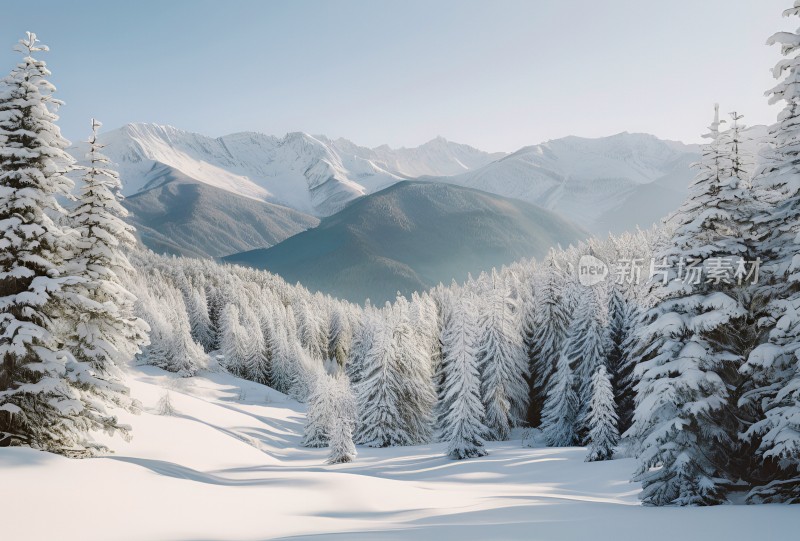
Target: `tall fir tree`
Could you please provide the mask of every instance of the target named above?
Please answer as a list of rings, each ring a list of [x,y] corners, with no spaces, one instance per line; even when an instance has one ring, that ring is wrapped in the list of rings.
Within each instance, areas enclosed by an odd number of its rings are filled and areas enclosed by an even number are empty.
[[[485,412],[481,401],[479,371],[475,348],[476,331],[475,327],[473,302],[468,292],[462,292],[452,306],[452,310],[442,331],[442,349],[443,353],[442,368],[444,378],[442,402],[442,440],[448,443],[448,456],[453,459],[463,459],[483,456],[487,454],[483,439],[487,431],[484,422]]]
[[[23,55],[22,60],[2,82],[0,89],[0,363],[0,445],[23,445],[70,455],[90,454],[101,449],[87,434],[90,430],[127,431],[106,409],[104,395],[116,390],[90,362],[74,358],[66,349],[56,321],[73,315],[66,288],[82,279],[63,275],[63,262],[71,256],[72,240],[53,219],[63,219],[66,213],[55,198],[68,195],[73,183],[65,176],[73,160],[64,150],[70,143],[60,135],[55,111],[60,103],[53,95],[55,88],[47,79],[51,74],[43,61],[33,58],[34,54],[49,50],[30,32],[14,49]]]
[[[307,405],[307,414],[303,437],[301,444],[307,447],[324,447],[328,446],[331,431],[336,413],[336,399],[335,380],[327,374],[320,374],[318,378],[314,381]]]
[[[729,484],[739,475],[730,457],[735,457],[740,423],[735,410],[735,394],[742,383],[738,373],[752,338],[749,304],[746,289],[738,287],[733,276],[738,262],[749,257],[753,206],[749,190],[732,165],[738,160],[727,141],[719,136],[719,113],[715,113],[701,161],[687,200],[671,219],[676,226],[671,242],[655,256],[666,267],[659,271],[664,284],[650,323],[643,333],[643,342],[657,344],[652,348],[654,356],[636,367],[641,379],[638,385],[634,422],[629,432],[637,443],[639,466],[635,478],[643,483],[642,501],[650,505],[706,505],[724,502]],[[692,275],[691,266],[702,271]]]
[[[769,143],[761,164],[754,176],[754,186],[762,199],[768,203],[756,220],[759,237],[763,240],[759,255],[764,259],[765,276],[759,282],[756,296],[766,301],[762,343],[754,349],[740,371],[752,380],[754,386],[741,397],[740,404],[747,410],[756,413],[752,423],[743,430],[742,436],[756,447],[759,463],[752,480],[755,486],[749,495],[750,501],[769,501],[800,502],[800,254],[800,127],[800,30],[793,32],[777,32],[768,41],[769,45],[780,44],[783,57],[772,71],[779,84],[767,92],[771,104],[783,102],[783,108],[769,131]],[[800,1],[795,0],[793,7],[783,12],[786,17],[800,17]]]
[[[542,414],[542,430],[544,438],[548,445],[558,447],[566,447],[576,445],[579,439],[577,431],[578,427],[578,421],[579,405],[574,383],[574,376],[569,357],[563,352],[558,361],[555,374],[550,379],[550,384],[547,394]]]
[[[270,366],[270,380],[275,389],[284,394],[289,394],[294,375],[294,354],[291,344],[292,330],[294,323],[293,311],[291,306],[285,307],[281,304],[274,307],[275,313],[275,325],[272,345],[273,351]]]
[[[487,437],[496,440],[504,440],[509,439],[511,428],[521,424],[527,411],[529,394],[526,379],[529,375],[528,362],[523,346],[517,304],[506,281],[493,269],[491,275],[491,283],[486,290],[484,299],[479,305],[478,335],[476,356],[481,375],[481,395],[486,415]]]
[[[344,375],[341,374],[333,378],[332,391],[334,395],[334,413],[329,432],[329,442],[330,452],[327,460],[327,464],[336,464],[352,462],[358,454],[353,440],[353,433],[356,416],[356,404],[349,381]]]
[[[407,435],[408,440],[413,443],[423,443],[431,441],[433,425],[433,409],[436,399],[431,370],[431,357],[424,335],[411,326],[410,308],[406,298],[398,294],[396,301],[391,310],[392,340],[391,349],[393,353],[392,368],[398,371],[398,377],[401,387],[399,391],[402,397],[399,403],[402,425],[402,429]]]
[[[140,352],[140,346],[148,344],[146,323],[133,315],[134,297],[122,283],[134,271],[121,248],[134,246],[133,228],[122,220],[128,213],[119,200],[122,185],[118,173],[108,167],[109,159],[101,153],[102,147],[98,140],[99,121],[92,120],[92,134],[89,140],[88,166],[85,171],[78,204],[70,212],[68,221],[77,235],[74,241],[73,255],[65,266],[66,272],[83,280],[67,288],[73,316],[70,321],[66,344],[77,360],[90,363],[97,372],[108,375],[115,374],[117,365],[131,359]]]
[[[566,284],[564,274],[551,252],[540,271],[539,284],[535,296],[536,309],[526,311],[536,316],[526,318],[525,329],[526,338],[525,342],[530,364],[530,394],[528,420],[533,427],[541,424],[544,404],[551,385],[550,380],[556,367],[569,324],[570,311],[566,296]]]
[[[575,317],[563,347],[563,353],[569,360],[575,378],[574,385],[576,390],[579,407],[576,427],[580,441],[584,443],[588,434],[587,415],[592,395],[592,379],[600,366],[607,367],[607,355],[611,347],[608,335],[608,315],[604,288],[597,286],[580,289]]]
[[[374,317],[365,321],[371,326],[366,332],[370,333],[370,346],[362,360],[361,379],[355,386],[355,392],[359,414],[359,420],[356,441],[372,447],[381,447],[407,445],[413,443],[403,425],[403,388],[402,375],[395,363],[396,356],[391,322],[382,317]]]
[[[591,397],[586,420],[588,428],[588,452],[586,461],[595,461],[608,460],[613,457],[615,447],[619,440],[617,425],[618,420],[612,385],[605,367],[601,364],[593,375],[591,383]]]

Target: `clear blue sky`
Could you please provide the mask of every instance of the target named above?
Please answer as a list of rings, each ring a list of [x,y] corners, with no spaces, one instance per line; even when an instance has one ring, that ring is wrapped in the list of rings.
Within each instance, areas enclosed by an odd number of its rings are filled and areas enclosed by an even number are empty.
[[[71,139],[85,139],[91,115],[101,119],[108,130],[133,121],[156,122],[216,136],[246,130],[281,135],[291,130],[346,137],[361,145],[415,146],[438,135],[489,150],[508,150],[571,134],[594,137],[625,131],[647,132],[666,138],[697,142],[718,100],[724,112],[737,108],[749,124],[773,122],[777,108],[768,107],[763,92],[773,84],[769,70],[779,58],[778,48],[765,46],[766,37],[779,30],[794,30],[799,22],[780,17],[792,0],[643,0],[357,1],[353,0],[241,1],[14,1],[0,4],[0,71],[7,72],[16,60],[10,48],[27,29],[36,32],[51,49],[45,56],[65,105],[61,111],[63,132]]]

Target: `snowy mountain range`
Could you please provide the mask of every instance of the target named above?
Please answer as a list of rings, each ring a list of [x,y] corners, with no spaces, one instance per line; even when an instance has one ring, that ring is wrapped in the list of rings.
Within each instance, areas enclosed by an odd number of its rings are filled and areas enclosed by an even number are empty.
[[[124,182],[124,195],[132,195],[158,186],[175,175],[243,196],[285,206],[314,216],[328,216],[340,210],[351,200],[386,187],[398,181],[423,175],[448,176],[488,164],[501,156],[437,138],[417,148],[390,149],[387,145],[370,150],[343,139],[332,140],[303,133],[290,133],[281,138],[257,133],[238,133],[215,138],[155,124],[131,124],[102,135],[104,151],[118,168]],[[83,156],[82,148],[78,147],[75,154]]]
[[[363,147],[347,140],[292,132],[282,137],[246,132],[215,138],[155,124],[131,124],[102,135],[105,151],[121,173],[128,205],[143,242],[155,250],[188,255],[220,257],[254,249],[270,247],[344,209],[350,202],[408,179],[458,185],[537,205],[597,236],[652,225],[677,208],[685,197],[694,172],[689,165],[699,158],[699,146],[663,140],[651,135],[626,133],[594,139],[571,136],[523,148],[511,154],[491,153],[438,138],[415,148]],[[76,156],[84,155],[80,146],[73,149]],[[757,127],[752,134],[756,139],[761,133]]]
[[[694,174],[689,165],[699,158],[699,146],[664,140],[645,134],[621,133],[608,137],[591,139],[571,136],[524,148],[480,168],[443,179],[450,183],[482,190],[533,203],[555,212],[596,234],[629,230],[637,226],[648,227],[679,206],[685,197],[689,183]]]
[[[417,178],[447,182],[529,202],[553,211],[597,235],[649,226],[676,208],[686,195],[686,188],[694,173],[688,166],[699,157],[699,146],[658,139],[653,135],[624,133],[600,138],[567,137],[523,148],[511,154],[491,153],[438,138],[415,148],[363,147],[344,139],[333,139],[296,132],[280,137],[247,132],[215,138],[155,124],[131,124],[102,135],[105,151],[119,169],[125,184],[124,193],[129,196],[161,185],[176,176],[245,197],[284,206],[318,218],[333,215],[354,199],[380,190],[402,180]]]

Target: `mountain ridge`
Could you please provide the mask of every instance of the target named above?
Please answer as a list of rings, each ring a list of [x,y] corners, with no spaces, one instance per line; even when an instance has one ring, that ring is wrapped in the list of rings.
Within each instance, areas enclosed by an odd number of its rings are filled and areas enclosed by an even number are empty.
[[[558,244],[566,245],[585,239],[587,233],[551,212],[527,203],[468,188],[442,183],[419,181],[403,181],[352,202],[337,214],[322,219],[318,226],[298,234],[271,248],[248,251],[223,258],[226,262],[266,269],[280,275],[290,283],[301,282],[305,287],[361,303],[367,298],[379,303],[393,298],[398,290],[404,294],[428,289],[439,283],[465,279],[468,273],[474,274],[527,257],[541,257]]]
[[[324,136],[314,136],[301,132],[290,132],[281,138],[254,132],[241,132],[214,138],[158,124],[135,123],[101,134],[100,140],[105,146],[104,151],[119,170],[123,181],[123,194],[131,195],[159,185],[163,180],[158,176],[161,166],[166,166],[194,180],[247,197],[285,206],[316,216],[328,216],[340,210],[347,202],[418,174],[447,175],[488,163],[499,156],[467,146],[437,139],[413,149],[381,147],[370,149],[341,138],[334,141]],[[72,148],[80,158],[85,143]]]

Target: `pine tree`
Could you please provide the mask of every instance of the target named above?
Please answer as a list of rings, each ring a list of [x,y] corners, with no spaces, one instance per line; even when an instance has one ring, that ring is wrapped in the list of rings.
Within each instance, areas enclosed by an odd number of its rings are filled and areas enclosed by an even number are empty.
[[[642,501],[651,505],[706,505],[724,502],[727,482],[735,476],[728,458],[736,455],[739,425],[735,410],[735,396],[731,393],[741,385],[737,372],[743,361],[749,343],[753,341],[747,294],[728,278],[715,281],[708,273],[701,281],[688,276],[687,265],[693,262],[701,264],[704,271],[711,273],[713,260],[734,270],[736,260],[749,257],[750,221],[753,210],[748,189],[733,166],[737,159],[719,135],[719,117],[715,114],[701,162],[688,199],[671,219],[677,225],[671,243],[656,255],[656,260],[671,262],[658,303],[652,311],[653,322],[643,331],[644,344],[655,343],[654,356],[636,367],[642,379],[637,386],[636,412],[630,432],[637,443],[640,464],[635,477],[643,483]]]
[[[203,347],[204,351],[209,352],[213,351],[216,345],[214,341],[214,332],[211,320],[209,316],[209,311],[206,294],[204,289],[191,288],[191,292],[185,297],[191,329],[193,339]]]
[[[103,449],[88,438],[89,430],[128,432],[105,408],[105,395],[122,391],[92,368],[91,363],[75,359],[64,347],[56,321],[71,313],[66,286],[77,284],[81,279],[62,275],[63,260],[69,257],[71,240],[53,219],[63,219],[65,212],[55,197],[67,196],[73,184],[65,175],[73,160],[64,150],[70,144],[60,135],[55,111],[61,102],[54,98],[55,87],[46,79],[50,74],[44,62],[33,58],[34,54],[48,50],[30,32],[14,49],[23,54],[23,59],[3,81],[0,90],[0,360],[0,446],[21,445],[72,455],[83,455]]]
[[[586,418],[592,395],[591,384],[594,373],[602,366],[606,366],[610,342],[607,334],[608,316],[603,287],[582,288],[575,312],[576,316],[563,347],[563,353],[569,360],[575,378],[574,382],[579,406],[577,421],[579,441],[584,443],[588,432]]]
[[[768,92],[770,104],[784,102],[784,107],[769,131],[769,144],[762,164],[754,176],[754,185],[763,200],[770,204],[756,217],[758,236],[762,241],[759,254],[764,260],[765,275],[759,281],[756,297],[764,300],[767,304],[763,319],[761,344],[752,351],[741,372],[752,379],[753,387],[741,397],[740,403],[747,411],[756,412],[753,421],[743,432],[743,437],[755,447],[760,463],[753,476],[755,487],[749,495],[750,501],[769,501],[800,502],[800,265],[798,236],[800,229],[800,111],[800,30],[793,32],[778,32],[769,39],[768,44],[780,44],[784,58],[774,67],[773,74],[780,82]],[[784,16],[800,16],[800,1],[795,0],[793,7],[784,11]]]
[[[408,445],[413,443],[408,433],[403,427],[403,401],[401,374],[395,363],[396,356],[391,323],[382,317],[374,317],[365,322],[370,325],[371,345],[363,360],[362,378],[355,388],[355,392],[359,414],[357,442],[373,447]]]
[[[625,297],[620,284],[612,284],[609,289],[608,300],[608,323],[607,334],[609,347],[606,357],[606,364],[614,395],[618,414],[622,416],[620,409],[632,409],[629,404],[632,392],[628,385],[630,377],[630,366],[627,365],[626,346],[631,333],[631,315],[637,313]]]
[[[511,427],[519,425],[527,411],[528,391],[526,379],[529,375],[528,362],[523,349],[522,336],[518,319],[518,308],[507,283],[499,277],[494,268],[491,275],[491,285],[479,310],[477,360],[481,373],[481,395],[486,415],[487,437],[497,440],[507,440],[510,434]]]
[[[298,333],[298,329],[292,308],[288,306],[286,312],[286,328],[285,357],[286,367],[291,377],[288,389],[288,395],[298,401],[303,402],[308,400],[318,373],[322,371],[322,366],[317,359],[312,359],[310,354],[302,345]]]
[[[293,379],[295,370],[294,365],[293,350],[290,345],[290,333],[289,329],[294,326],[294,318],[291,306],[285,308],[281,305],[276,307],[275,331],[273,341],[273,348],[272,361],[270,367],[270,380],[274,388],[280,392],[288,395]]]
[[[550,254],[542,270],[535,298],[535,310],[527,310],[537,315],[526,318],[525,329],[526,338],[525,342],[530,364],[530,403],[528,419],[532,426],[537,426],[541,423],[544,404],[550,386],[550,380],[557,364],[569,324],[569,305],[566,299],[566,285],[562,270],[557,266],[554,256]]]
[[[374,324],[372,320],[376,317],[373,308],[368,302],[363,311],[361,319],[355,328],[353,336],[352,344],[345,367],[346,374],[354,388],[362,382],[364,375],[364,365],[366,357],[372,346]]]
[[[350,326],[350,322],[347,316],[346,309],[338,305],[334,305],[331,310],[327,358],[335,361],[340,367],[344,367],[351,347],[352,335],[352,330]]]
[[[551,379],[542,414],[542,429],[544,437],[548,445],[558,447],[566,447],[576,445],[578,441],[577,427],[579,406],[574,384],[574,377],[569,358],[564,352],[559,358],[556,371]]]
[[[349,382],[346,377],[340,376],[333,378],[334,405],[335,411],[330,429],[330,451],[327,464],[335,464],[352,462],[357,454],[353,439],[353,429],[356,417],[356,405]]]
[[[398,294],[395,304],[391,310],[393,366],[398,372],[398,378],[401,387],[399,391],[402,398],[399,404],[402,423],[401,428],[410,442],[417,443],[430,442],[432,435],[433,409],[436,399],[431,370],[431,360],[426,341],[411,325],[409,305],[405,297]]]
[[[619,434],[617,428],[617,417],[613,389],[605,366],[600,365],[592,377],[591,388],[592,393],[586,421],[589,429],[589,438],[588,453],[586,461],[593,461],[608,460],[613,457],[614,449],[619,440]]]
[[[206,295],[208,310],[208,314],[210,325],[209,329],[211,337],[209,345],[209,351],[215,351],[220,349],[221,333],[221,321],[222,311],[227,303],[224,287],[209,287],[206,288]]]
[[[248,303],[243,303],[243,308],[240,317],[240,325],[238,329],[245,336],[241,336],[242,350],[242,361],[243,373],[247,379],[263,384],[268,384],[271,370],[265,353],[266,347],[260,319]]]
[[[182,296],[174,289],[171,304],[174,308],[169,311],[168,328],[168,346],[169,358],[168,365],[163,367],[184,377],[194,376],[199,370],[207,368],[207,357],[202,347],[193,340],[191,333],[191,328]]]
[[[312,306],[304,300],[299,299],[294,305],[294,311],[298,324],[298,336],[303,347],[308,351],[312,358],[321,362],[326,356],[328,349],[328,332],[326,323],[327,317],[327,310],[323,303]],[[315,296],[313,300],[322,301],[323,297],[319,296]]]
[[[245,375],[245,357],[246,353],[245,349],[244,338],[246,333],[241,325],[239,307],[233,303],[229,303],[223,309],[220,317],[219,342],[220,350],[224,358],[226,369],[233,374],[242,377]]]
[[[329,441],[331,428],[336,414],[336,402],[337,398],[334,379],[326,374],[321,374],[315,381],[307,405],[307,415],[303,438],[301,444],[307,447],[326,447]]]
[[[128,214],[118,200],[121,183],[118,173],[107,167],[109,160],[101,154],[102,145],[98,142],[97,131],[102,124],[93,119],[88,158],[90,163],[83,177],[84,183],[80,195],[79,203],[69,214],[69,222],[78,236],[74,241],[74,254],[65,267],[67,273],[83,279],[68,288],[73,317],[70,322],[67,345],[77,360],[90,363],[97,372],[110,376],[117,373],[116,365],[131,359],[140,352],[140,346],[148,343],[147,332],[149,328],[144,321],[132,315],[135,298],[121,283],[134,270],[121,248],[135,245],[132,228],[121,219]]]
[[[192,339],[190,326],[182,294],[168,283],[167,278],[156,270],[151,276],[135,275],[133,282],[136,299],[134,310],[136,315],[146,321],[150,328],[149,336],[150,344],[144,347],[140,357],[146,363],[176,373],[183,377],[193,376],[199,370],[207,367],[207,358],[201,346]]]
[[[442,368],[444,379],[442,405],[442,440],[448,442],[448,456],[453,459],[462,459],[484,456],[488,453],[484,446],[483,438],[487,431],[484,422],[485,413],[480,394],[480,383],[478,365],[475,349],[475,336],[474,307],[468,293],[464,292],[455,302],[442,333],[442,347],[443,353]]]

